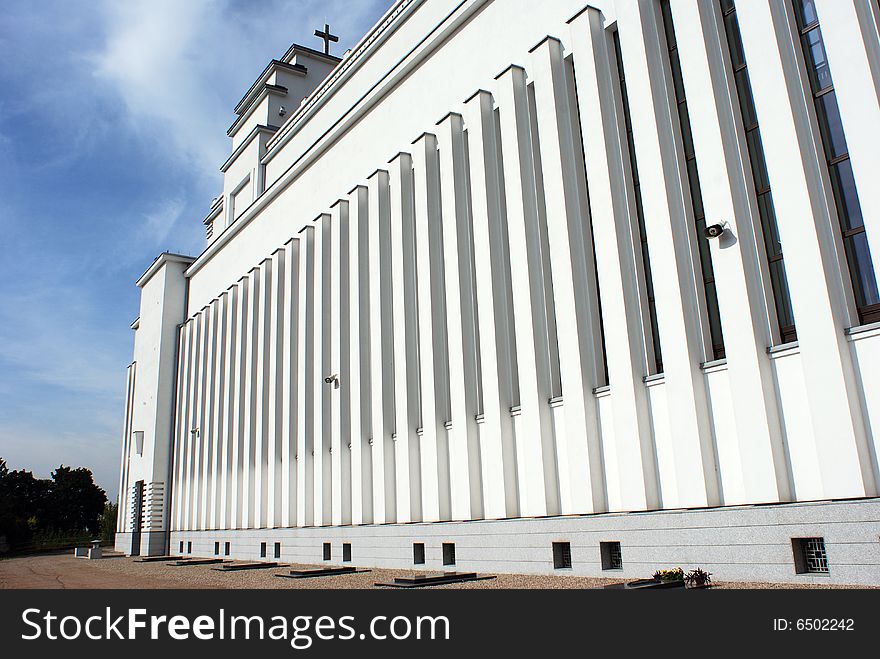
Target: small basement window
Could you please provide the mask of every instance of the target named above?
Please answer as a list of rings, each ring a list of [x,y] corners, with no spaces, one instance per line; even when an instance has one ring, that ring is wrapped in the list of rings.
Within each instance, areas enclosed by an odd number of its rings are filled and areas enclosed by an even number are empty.
[[[553,542],[552,545],[553,561],[554,569],[570,569],[572,566],[570,542]]]
[[[181,553],[182,554],[184,550],[184,543],[185,542],[181,541],[179,543],[179,553]]]
[[[231,549],[231,545],[229,541],[225,542],[224,551],[225,555],[229,557]]]
[[[603,570],[623,570],[622,560],[621,543],[616,541],[609,542],[600,542],[601,564]]]
[[[413,543],[413,563],[419,565],[425,564],[425,547],[424,543]]]
[[[192,553],[192,543],[193,542],[189,541],[187,543],[187,553],[190,554]]]
[[[442,557],[444,566],[455,565],[456,561],[455,554],[455,543],[442,543]]]
[[[351,543],[343,543],[342,548],[342,558],[343,562],[351,562]]]
[[[219,555],[220,551],[220,545],[219,541],[218,541],[214,543],[214,554],[215,556]]]
[[[331,560],[331,543],[325,542],[323,545],[323,560],[327,561]]]
[[[260,557],[264,559],[267,555],[267,543],[265,542],[261,542],[260,547]]]
[[[279,542],[275,542],[274,545],[274,558],[279,559],[281,556],[281,543]]]
[[[820,537],[815,537],[811,538],[793,538],[792,542],[795,564],[796,574],[829,574],[829,568],[824,538]]]

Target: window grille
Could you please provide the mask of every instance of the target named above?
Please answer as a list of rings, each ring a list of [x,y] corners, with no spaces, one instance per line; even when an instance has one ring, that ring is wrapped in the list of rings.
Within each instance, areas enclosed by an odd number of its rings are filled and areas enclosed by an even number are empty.
[[[571,547],[569,542],[553,542],[552,545],[554,569],[566,569],[572,567],[571,552]]]

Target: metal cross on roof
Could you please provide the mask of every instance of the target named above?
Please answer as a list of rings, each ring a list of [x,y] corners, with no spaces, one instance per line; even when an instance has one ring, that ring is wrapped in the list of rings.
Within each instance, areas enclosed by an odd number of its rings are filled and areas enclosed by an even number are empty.
[[[339,42],[339,36],[331,34],[329,24],[325,23],[323,32],[320,30],[315,30],[314,35],[320,38],[324,41],[324,53],[328,55],[330,54],[330,42]]]

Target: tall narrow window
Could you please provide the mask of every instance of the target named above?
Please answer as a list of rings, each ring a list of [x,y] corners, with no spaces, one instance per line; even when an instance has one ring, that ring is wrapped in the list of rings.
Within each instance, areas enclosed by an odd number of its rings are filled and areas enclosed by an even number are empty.
[[[782,249],[778,231],[774,204],[766,164],[762,140],[744,52],[734,0],[720,0],[730,56],[750,160],[773,295],[780,338],[782,343],[794,342],[797,337]]]
[[[649,330],[651,335],[649,341],[653,348],[653,359],[648,366],[653,367],[652,374],[663,372],[662,354],[657,325],[657,319],[648,245],[646,235],[644,214],[640,186],[640,182],[634,144],[631,117],[619,38],[619,34],[615,30],[613,37],[618,73],[622,107],[623,111],[635,202],[638,228],[638,237],[640,242],[649,319]]]
[[[687,178],[691,196],[699,255],[700,268],[712,347],[712,356],[715,360],[724,358],[725,354],[717,292],[710,248],[708,240],[705,236],[706,221],[689,113],[669,0],[661,0],[661,10],[669,60],[673,83],[673,88],[681,132]]]
[[[848,149],[832,79],[825,53],[822,35],[815,7],[814,0],[793,0],[803,53],[807,67],[820,131],[839,219],[852,285],[860,322],[864,324],[880,321],[880,296],[864,226],[861,208],[849,157]]]

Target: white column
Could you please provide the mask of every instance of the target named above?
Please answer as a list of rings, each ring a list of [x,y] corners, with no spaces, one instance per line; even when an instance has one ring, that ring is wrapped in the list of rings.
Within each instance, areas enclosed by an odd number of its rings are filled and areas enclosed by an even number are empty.
[[[602,300],[606,356],[612,393],[614,439],[622,498],[617,504],[623,511],[661,508],[659,483],[647,393],[643,383],[645,363],[644,327],[651,326],[643,316],[636,256],[640,251],[634,198],[628,192],[627,155],[622,117],[614,99],[619,96],[603,16],[599,10],[589,9],[571,21],[572,47],[575,65],[580,123],[583,133],[597,271]]]
[[[388,171],[378,170],[368,180],[370,220],[368,242],[369,246],[370,350],[373,485],[375,523],[395,522],[397,517],[394,444],[391,436],[394,428],[394,335],[391,292],[392,287],[391,260],[390,196]]]
[[[283,317],[283,334],[282,341],[284,353],[282,358],[281,411],[281,527],[291,527],[296,525],[296,463],[298,417],[299,351],[299,312],[301,291],[300,286],[300,240],[292,239],[285,244],[284,263],[285,261],[283,301],[281,306]]]
[[[484,509],[486,519],[518,516],[515,456],[510,409],[512,405],[511,338],[508,323],[507,245],[504,239],[499,167],[493,101],[490,92],[481,90],[465,102],[464,119],[468,134],[475,262],[475,274],[479,327],[483,404],[483,422],[479,429],[481,451]]]
[[[222,457],[225,446],[223,439],[226,416],[225,398],[227,357],[225,349],[227,328],[226,323],[227,309],[227,295],[225,290],[218,298],[215,304],[215,352],[213,402],[212,437],[211,475],[208,502],[209,510],[207,528],[212,529],[218,528],[218,515],[221,502],[219,494],[221,488],[222,470]]]
[[[497,76],[496,95],[500,110],[500,126],[507,206],[508,237],[511,266],[514,317],[516,322],[516,332],[520,414],[516,424],[516,447],[520,510],[522,517],[553,515],[560,512],[559,484],[556,465],[557,459],[551,411],[548,402],[553,396],[552,392],[548,326],[547,322],[541,235],[528,95],[525,70],[519,66],[511,66]]]
[[[873,0],[816,0],[816,7],[830,70],[834,85],[865,225],[865,230],[876,273],[880,276],[880,186],[876,185],[877,173],[880,169],[880,44],[878,33],[880,9]]]
[[[803,63],[800,45],[794,40],[790,14],[782,5],[738,2],[737,12],[764,145],[798,334],[799,347],[822,481],[821,488],[828,498],[875,496],[876,484],[850,346],[842,330],[850,324],[850,311],[847,306],[848,293],[843,283],[847,266],[837,251],[839,229],[828,182],[824,155],[818,147],[808,80],[800,78]]]
[[[299,367],[297,393],[296,500],[296,524],[300,527],[314,525],[314,437],[316,421],[314,413],[314,381],[318,378],[313,347],[315,343],[315,293],[315,247],[314,240],[315,228],[310,225],[303,228],[299,235],[299,294],[297,345]]]
[[[199,485],[198,527],[201,531],[208,528],[209,504],[211,473],[211,466],[213,451],[213,419],[215,403],[214,394],[214,386],[216,374],[216,330],[217,324],[216,299],[211,301],[205,310],[207,326],[204,387],[202,391],[203,402],[202,407],[203,412],[202,419],[199,425],[202,454],[200,463],[201,477]]]
[[[421,428],[418,337],[418,302],[416,289],[412,160],[410,154],[400,153],[390,161],[390,176],[392,303],[394,335],[394,384],[396,488],[398,522],[422,521],[421,490],[420,439],[417,430]]]
[[[211,348],[210,344],[211,330],[210,307],[206,305],[200,312],[200,355],[199,374],[197,382],[196,397],[194,446],[192,504],[191,530],[199,530],[203,528],[202,503],[204,497],[203,490],[204,478],[203,467],[205,460],[205,439],[207,431],[207,417],[206,412],[210,368]]]
[[[598,384],[601,365],[601,332],[596,304],[598,298],[593,267],[589,211],[586,206],[586,192],[577,161],[583,155],[575,151],[576,129],[563,59],[561,42],[549,37],[531,51],[531,74],[534,79],[535,101],[546,207],[548,237],[555,303],[565,424],[564,435],[557,440],[559,466],[561,513],[601,512],[608,508],[598,424],[598,407],[592,391]]]
[[[192,340],[193,344],[190,361],[191,382],[189,387],[188,398],[189,397],[186,433],[186,445],[184,501],[183,528],[191,531],[194,527],[193,507],[194,495],[193,491],[196,469],[196,444],[197,436],[195,432],[198,422],[197,407],[199,403],[198,394],[198,387],[201,369],[202,347],[202,313],[195,313],[192,322]]]
[[[214,298],[208,306],[209,327],[208,350],[208,368],[205,393],[205,416],[201,428],[203,435],[203,479],[201,488],[200,529],[210,529],[210,514],[213,504],[211,496],[214,485],[214,472],[213,468],[216,454],[215,419],[217,412],[217,388],[219,353],[218,333],[219,319],[218,299]]]
[[[696,240],[684,160],[675,143],[678,119],[672,106],[671,78],[667,79],[668,55],[660,37],[659,4],[638,1],[621,5],[618,14],[619,32],[639,169],[647,238],[650,248],[658,323],[662,342],[666,392],[670,418],[675,420],[673,446],[680,506],[716,505],[722,503],[713,433],[710,421],[705,377],[700,365],[707,360],[709,342],[707,326],[700,311],[704,305],[698,292],[701,281]]]
[[[127,494],[128,488],[128,478],[130,471],[131,443],[133,404],[135,382],[136,362],[131,362],[126,371],[126,388],[125,407],[123,427],[123,440],[118,497],[117,532],[127,532],[126,522],[130,517]],[[185,352],[184,342],[186,338],[184,325],[181,329],[181,356]],[[179,487],[180,480],[175,479],[175,486]],[[178,502],[176,514],[179,514],[180,507]],[[182,375],[184,363],[181,361]],[[180,527],[176,524],[175,531]]]
[[[471,218],[467,185],[467,159],[461,115],[451,113],[438,122],[439,163],[442,217],[444,272],[446,296],[446,329],[448,345],[449,392],[450,417],[447,421],[448,444],[450,468],[450,494],[451,520],[481,519],[483,514],[479,437],[475,415],[481,410],[477,353],[473,253]]]
[[[736,330],[725,333],[725,349],[737,431],[745,489],[745,501],[732,501],[725,495],[725,503],[789,501],[792,495],[776,397],[774,373],[765,349],[774,340],[767,321],[770,316],[760,251],[761,219],[747,179],[751,165],[741,125],[737,120],[738,100],[725,55],[727,50],[720,14],[714,4],[671,3],[686,95],[699,102],[687,103],[702,185],[702,196],[708,225],[721,220],[729,221],[732,234],[739,238],[733,246],[718,240],[710,240],[722,325]]]
[[[332,489],[331,448],[333,440],[333,429],[331,419],[331,394],[334,385],[325,383],[325,377],[331,375],[331,323],[333,312],[331,305],[330,256],[330,214],[321,214],[315,220],[315,232],[314,236],[315,254],[314,352],[316,373],[310,384],[314,390],[313,412],[314,418],[313,452],[314,456],[314,522],[316,526],[332,524]]]
[[[269,352],[270,328],[274,314],[271,305],[271,295],[273,276],[272,261],[266,258],[259,267],[259,277],[260,285],[255,308],[257,328],[256,341],[256,358],[255,423],[253,471],[253,511],[252,528],[263,528],[267,526],[267,510],[268,506],[267,485],[267,468],[269,445],[269,419],[272,407],[269,392],[270,364],[271,358]]]
[[[347,260],[349,323],[348,328],[349,346],[347,375],[343,383],[348,389],[350,422],[349,443],[350,450],[351,506],[351,523],[356,524],[371,523],[373,518],[372,464],[369,440],[371,433],[370,403],[371,399],[370,361],[369,232],[368,191],[365,186],[357,186],[348,194],[349,220],[348,251],[340,257]]]
[[[225,529],[231,528],[231,509],[233,505],[232,485],[235,444],[234,445],[235,432],[234,428],[235,420],[234,408],[237,394],[238,366],[236,359],[238,342],[237,325],[239,294],[238,285],[232,285],[224,294],[226,301],[226,334],[224,346],[225,362],[224,418],[223,429],[223,449],[221,461],[221,479],[218,505],[219,511],[218,528]]]
[[[331,208],[330,223],[331,296],[330,303],[332,312],[330,333],[331,345],[330,372],[339,378],[328,386],[331,401],[332,447],[331,463],[332,475],[332,521],[334,525],[351,525],[352,513],[351,431],[351,379],[349,355],[350,349],[350,316],[357,311],[352,309],[349,293],[349,204],[347,200],[338,200]]]
[[[285,252],[283,247],[273,253],[271,261],[271,284],[268,297],[268,383],[266,416],[268,425],[267,430],[267,451],[264,459],[266,476],[264,496],[267,505],[264,519],[266,528],[273,528],[282,525],[281,514],[282,510],[281,491],[282,479],[282,399],[283,393],[282,372],[285,353],[289,352],[288,344],[283,343],[286,320],[283,307],[285,292],[286,271]]]
[[[424,521],[450,520],[449,464],[448,441],[445,423],[449,418],[449,393],[446,333],[446,304],[444,288],[442,230],[438,149],[436,136],[426,133],[414,141],[413,159],[416,259],[417,280],[421,404],[423,434],[421,440],[422,509]]]
[[[180,401],[177,413],[178,417],[175,442],[176,452],[174,481],[173,485],[174,517],[174,530],[183,530],[183,517],[186,505],[184,490],[188,457],[187,452],[189,402],[191,382],[191,367],[193,342],[192,321],[187,319],[182,325],[180,329],[182,348],[179,359],[181,366],[181,376],[178,383],[180,391]],[[120,502],[126,490],[120,488]],[[129,366],[129,377],[131,380],[133,367]],[[127,488],[127,481],[123,486]],[[129,386],[134,385],[130,381]]]
[[[249,279],[243,276],[236,285],[237,295],[237,306],[235,319],[234,380],[235,385],[232,403],[232,463],[231,467],[230,516],[229,528],[234,529],[242,528],[244,491],[243,473],[245,464],[244,458],[246,454],[244,450],[245,438],[247,432],[246,419],[246,400],[250,391],[247,378],[247,329],[250,305],[249,292]]]
[[[259,314],[262,285],[259,267],[254,267],[249,274],[249,289],[246,333],[245,337],[246,343],[244,397],[244,438],[242,456],[242,504],[241,528],[255,528],[255,476],[254,471],[258,426],[261,425],[256,410],[258,396],[259,366],[258,362],[260,318]]]
[[[185,415],[187,355],[187,340],[185,320],[178,327],[178,340],[175,413],[173,422],[172,439],[173,468],[169,477],[171,481],[165,484],[170,497],[169,522],[168,530],[173,531],[179,530],[180,493],[180,474],[183,446],[180,440],[182,427],[185,422]],[[128,448],[128,425],[130,412],[129,407],[131,365],[127,370],[127,380],[123,432],[123,462],[120,473],[120,488],[117,501],[118,505],[122,505],[123,482],[126,477],[127,463],[126,459]]]
[[[175,487],[176,488],[179,451],[179,445],[178,441],[184,393],[182,386],[185,368],[184,354],[185,348],[184,342],[183,325],[179,324],[177,329],[176,366],[174,400],[174,412],[172,420],[171,443],[169,450],[169,467],[168,476],[165,483],[166,499],[168,504],[163,512],[167,524],[164,528],[169,531],[175,531],[177,505]],[[129,416],[129,409],[128,396],[126,395],[125,403],[124,424],[128,424]],[[125,449],[130,435],[127,431],[124,436],[123,448]],[[123,470],[120,474],[120,480],[124,477],[127,465],[123,465]]]

